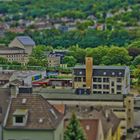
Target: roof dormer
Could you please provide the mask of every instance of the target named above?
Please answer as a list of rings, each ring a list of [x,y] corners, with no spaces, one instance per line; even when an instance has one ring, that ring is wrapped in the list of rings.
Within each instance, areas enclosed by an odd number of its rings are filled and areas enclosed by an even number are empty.
[[[26,109],[16,109],[16,110],[13,114],[13,126],[25,126],[27,121],[28,115],[28,110]]]

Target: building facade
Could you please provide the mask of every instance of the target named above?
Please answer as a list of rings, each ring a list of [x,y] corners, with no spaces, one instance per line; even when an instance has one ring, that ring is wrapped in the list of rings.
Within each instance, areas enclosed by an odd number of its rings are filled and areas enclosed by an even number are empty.
[[[27,63],[28,57],[27,59],[27,54],[26,54],[24,49],[15,47],[11,48],[3,47],[4,48],[0,48],[0,57],[6,58],[9,62],[14,62],[15,61],[23,64]]]
[[[80,124],[83,129],[85,133],[86,139],[89,140],[120,140],[121,137],[120,132],[120,119],[113,113],[111,109],[105,107],[89,106],[79,106],[77,105],[76,107],[71,105],[67,106],[66,105],[66,109],[65,122],[64,120],[65,128],[68,124],[69,118],[71,116],[72,112],[76,112],[75,113],[80,122]]]
[[[31,55],[33,47],[35,47],[35,42],[28,36],[17,36],[14,40],[10,42],[9,46],[10,48],[17,47],[25,50],[25,53],[29,55],[27,56]]]
[[[40,94],[45,98],[52,104],[62,104],[75,107],[75,108],[78,106],[85,106],[89,107],[100,106],[104,107],[105,106],[111,108],[115,115],[121,120],[119,129],[121,137],[122,136],[126,136],[128,130],[133,130],[134,128],[134,105],[133,96],[128,94],[129,95],[115,94],[107,94],[109,95],[104,94],[100,94],[82,95],[69,94],[61,93],[58,97],[58,93],[56,93],[50,94],[46,92],[44,93],[38,93]],[[114,138],[116,134],[114,132]]]
[[[31,55],[33,47],[35,46],[35,42],[28,36],[19,36],[17,37],[12,41],[11,42],[9,45],[9,47],[1,47],[0,50],[0,57],[4,57],[5,58],[10,62],[14,62],[14,61],[18,62],[22,64],[24,64],[28,63],[29,57]]]
[[[73,69],[73,87],[74,89],[83,88],[89,88],[91,93],[96,94],[128,94],[130,90],[130,72],[128,67],[126,66],[97,66],[91,65],[92,61],[92,59],[90,58],[86,58],[86,66],[75,66]],[[88,87],[87,87],[87,83],[88,83]],[[89,84],[91,85],[90,87]],[[88,82],[90,81],[90,83]]]
[[[42,97],[29,94],[20,94],[15,97],[11,99],[4,122],[3,131],[3,140],[18,140],[22,139],[27,140],[40,140],[38,139],[45,140],[63,140],[63,115],[60,113]]]
[[[47,58],[48,62],[48,67],[60,67],[61,61],[61,56],[56,54],[52,54],[54,53],[50,54],[49,54]]]

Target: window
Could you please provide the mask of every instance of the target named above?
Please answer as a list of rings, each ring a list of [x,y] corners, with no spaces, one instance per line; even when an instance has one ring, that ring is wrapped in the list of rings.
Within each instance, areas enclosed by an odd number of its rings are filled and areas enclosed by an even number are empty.
[[[114,81],[113,82],[112,80],[111,85],[114,86]]]
[[[103,78],[103,82],[109,82],[109,78]]]
[[[117,90],[121,90],[122,88],[122,86],[121,85],[117,85]]]
[[[123,118],[119,118],[123,121],[127,120],[124,118]]]
[[[98,78],[98,82],[101,82],[103,80],[100,78]]]
[[[97,78],[93,78],[93,82],[97,82]]]
[[[81,82],[81,78],[79,76],[78,78],[78,82]]]
[[[114,112],[125,112],[125,109],[113,109]]]
[[[102,80],[102,78],[93,78],[93,82],[101,82]]]
[[[23,116],[16,116],[15,119],[15,123],[23,123]]]
[[[118,83],[122,82],[122,79],[121,78],[117,78],[117,82],[120,82]]]
[[[109,94],[109,92],[104,91],[103,94]]]
[[[109,89],[109,85],[103,85],[103,89]]]
[[[98,85],[98,89],[101,89],[102,87],[102,85]]]
[[[86,80],[86,77],[83,77],[83,82],[87,81]]]
[[[93,85],[93,89],[97,89],[97,85]]]
[[[121,129],[126,129],[126,127],[124,126],[122,126]]]
[[[114,93],[114,89],[111,89],[111,92]]]
[[[81,78],[79,77],[75,77],[74,80],[76,82],[80,82],[81,80]]]
[[[121,92],[117,92],[117,94],[121,94]]]

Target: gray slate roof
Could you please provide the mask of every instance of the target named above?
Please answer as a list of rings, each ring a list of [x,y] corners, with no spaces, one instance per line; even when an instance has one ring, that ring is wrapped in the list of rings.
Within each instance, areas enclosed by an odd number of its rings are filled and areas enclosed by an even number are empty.
[[[120,77],[124,77],[126,70],[129,71],[129,68],[126,66],[97,66],[93,65],[93,76],[111,76],[116,77],[114,76]],[[85,74],[86,70],[85,65],[80,65],[82,66],[76,66],[73,68],[74,72],[74,75],[79,76],[85,76]]]
[[[23,45],[28,46],[35,46],[35,42],[30,38],[32,37],[26,36],[17,36],[17,38],[16,36],[17,40],[19,40]]]
[[[124,70],[128,67],[126,66],[106,66],[102,65],[98,66],[97,65],[93,65],[93,69],[122,69]],[[75,66],[74,69],[85,69],[85,65],[78,65],[80,66]]]
[[[16,98],[12,98],[11,103],[7,120],[5,126],[6,129],[21,129],[40,130],[52,130],[56,129],[58,125],[59,125],[63,118],[63,115],[57,110],[45,99],[41,96],[40,95],[24,94],[19,94]],[[25,126],[14,126],[13,123],[13,115],[16,110],[28,110],[28,115],[29,113]],[[27,100],[25,104],[22,103],[23,99],[25,100],[25,99]],[[43,119],[43,122],[41,123],[38,121],[41,119]]]

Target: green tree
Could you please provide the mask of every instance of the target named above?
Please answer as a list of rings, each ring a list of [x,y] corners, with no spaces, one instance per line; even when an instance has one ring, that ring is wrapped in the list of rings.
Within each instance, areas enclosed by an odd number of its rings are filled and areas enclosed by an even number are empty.
[[[47,66],[47,54],[53,50],[54,49],[50,46],[36,46],[33,50],[33,51],[29,59],[28,65],[31,65],[36,66],[34,65],[39,66]]]
[[[51,46],[39,46],[41,45],[37,46],[34,48],[31,56],[37,59],[45,59],[47,55],[47,53],[51,52],[53,49]]]
[[[76,117],[77,116],[73,113],[69,123],[65,131],[64,136],[64,140],[86,140],[86,138],[84,134],[84,132],[80,125],[80,123]]]
[[[113,46],[113,47],[110,48],[108,52],[102,59],[102,64],[108,65],[112,65],[116,64],[125,65],[123,64],[128,65],[130,63],[131,57],[132,56],[129,56],[128,52],[125,48],[121,48]]]
[[[96,48],[88,48],[86,52],[88,53],[85,55],[92,57],[93,57],[93,64],[97,65],[101,64],[102,60],[102,59],[108,52],[108,51],[110,48],[106,46],[100,46]]]
[[[43,67],[47,66],[47,62],[48,64],[47,59],[39,59],[32,57],[30,57],[29,60],[28,65],[33,66],[43,66]]]
[[[134,76],[137,80],[137,84],[139,87],[140,83],[140,68],[138,68],[134,70]]]
[[[8,64],[8,60],[6,58],[0,57],[0,64]]]
[[[77,44],[76,46],[71,46],[69,49],[70,53],[69,51],[69,55],[74,57],[77,61],[79,63],[84,63],[85,59],[86,53],[85,49],[80,48]]]
[[[140,55],[139,55],[136,57],[135,58],[132,63],[134,65],[140,65]]]
[[[75,66],[76,62],[76,59],[72,56],[65,56],[63,60],[64,63],[67,64],[68,67],[72,67]]]
[[[14,61],[10,63],[13,65],[20,65],[22,64],[16,61]]]
[[[134,41],[127,47],[132,48],[140,48],[140,40],[135,40],[137,41]]]

